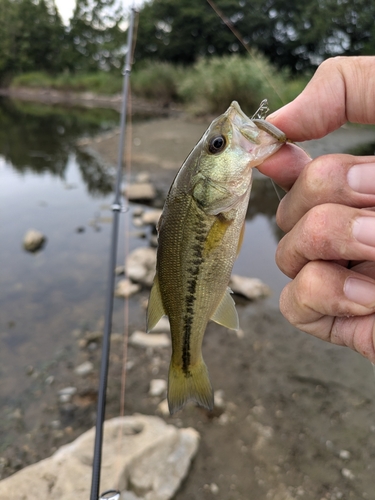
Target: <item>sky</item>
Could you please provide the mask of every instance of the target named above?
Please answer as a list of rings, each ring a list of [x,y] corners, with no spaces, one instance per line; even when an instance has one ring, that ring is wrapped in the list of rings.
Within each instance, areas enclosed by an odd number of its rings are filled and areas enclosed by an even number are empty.
[[[75,6],[76,0],[55,0],[56,5],[58,9],[63,20],[64,24],[68,24],[68,22],[73,12]],[[140,5],[144,3],[144,0],[130,0],[120,0],[126,11],[134,4],[135,7],[139,7]]]

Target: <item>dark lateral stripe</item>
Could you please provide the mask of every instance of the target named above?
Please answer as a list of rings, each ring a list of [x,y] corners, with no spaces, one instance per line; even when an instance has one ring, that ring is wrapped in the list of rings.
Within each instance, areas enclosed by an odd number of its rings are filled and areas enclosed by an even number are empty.
[[[187,283],[187,293],[185,297],[185,313],[183,319],[183,332],[182,355],[182,369],[185,376],[187,377],[191,376],[189,369],[191,357],[190,348],[190,341],[194,316],[194,304],[196,300],[196,289],[200,268],[203,262],[203,251],[204,243],[206,239],[207,231],[203,223],[203,219],[198,220],[199,228],[195,235],[194,242],[192,246],[192,257],[187,264],[189,276]]]

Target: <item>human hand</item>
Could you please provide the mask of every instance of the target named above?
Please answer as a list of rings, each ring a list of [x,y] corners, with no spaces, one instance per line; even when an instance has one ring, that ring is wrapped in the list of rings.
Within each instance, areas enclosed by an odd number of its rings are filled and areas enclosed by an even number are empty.
[[[278,207],[277,223],[286,234],[279,244],[276,256],[278,267],[293,280],[284,289],[280,298],[280,310],[290,322],[302,330],[335,344],[349,346],[375,363],[375,213],[367,208],[375,206],[375,157],[361,157],[339,154],[322,156],[312,161],[301,149],[289,144],[258,168],[288,192]],[[347,121],[359,123],[375,123],[375,57],[341,57],[324,61],[304,91],[291,103],[282,108],[268,118],[271,122],[285,132],[288,138],[294,141],[301,141],[319,138],[338,128]]]

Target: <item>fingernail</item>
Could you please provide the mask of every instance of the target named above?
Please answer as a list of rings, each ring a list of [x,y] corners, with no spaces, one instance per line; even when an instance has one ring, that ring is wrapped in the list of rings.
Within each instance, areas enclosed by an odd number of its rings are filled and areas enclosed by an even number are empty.
[[[347,298],[352,301],[358,304],[370,307],[375,305],[375,284],[358,278],[350,277],[346,279],[344,286],[344,293]]]
[[[359,217],[353,222],[352,234],[355,239],[359,242],[371,246],[375,246],[375,217]]]
[[[375,194],[375,163],[367,163],[365,164],[358,164],[351,167],[348,172],[347,176],[347,180],[350,187],[355,191],[364,194]]]

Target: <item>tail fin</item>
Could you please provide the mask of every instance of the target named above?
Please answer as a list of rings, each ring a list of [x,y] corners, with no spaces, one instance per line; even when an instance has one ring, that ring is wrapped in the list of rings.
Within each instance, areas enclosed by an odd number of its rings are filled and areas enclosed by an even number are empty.
[[[209,379],[208,370],[202,358],[199,362],[192,366],[189,366],[189,372],[185,373],[181,366],[175,365],[172,361],[169,369],[168,398],[169,410],[171,415],[183,408],[186,403],[191,400],[196,402],[197,404],[212,411],[214,404],[214,400],[212,387]]]

